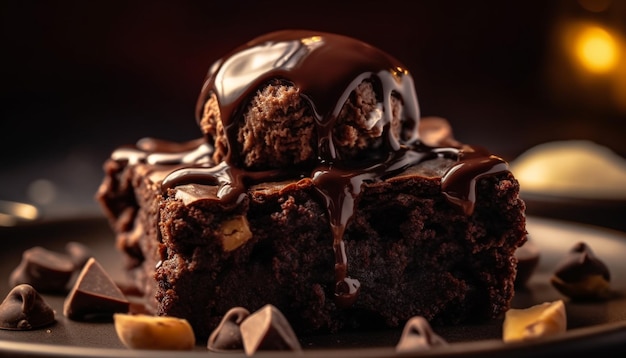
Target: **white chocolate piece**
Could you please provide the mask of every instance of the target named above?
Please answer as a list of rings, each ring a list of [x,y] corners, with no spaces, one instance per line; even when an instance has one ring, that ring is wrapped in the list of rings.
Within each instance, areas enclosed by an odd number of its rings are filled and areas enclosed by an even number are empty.
[[[524,309],[510,309],[506,312],[503,327],[503,342],[523,341],[563,333],[567,330],[567,323],[565,307],[562,300],[558,300],[551,302],[547,302]]]
[[[118,313],[113,315],[116,333],[121,341],[127,348],[134,349],[165,350],[191,350],[195,345],[195,336],[192,328],[187,320],[173,317],[163,316],[154,316],[142,314],[126,314]]]
[[[530,193],[543,194],[576,198],[609,199],[626,198],[626,160],[608,148],[587,140],[565,140],[545,143],[536,146],[530,149],[511,162],[511,170],[518,180],[523,191]]]

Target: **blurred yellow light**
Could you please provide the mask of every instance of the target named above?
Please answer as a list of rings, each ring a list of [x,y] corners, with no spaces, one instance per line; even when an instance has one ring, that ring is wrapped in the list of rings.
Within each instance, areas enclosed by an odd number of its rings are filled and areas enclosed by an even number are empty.
[[[586,69],[592,72],[599,73],[605,73],[614,70],[618,62],[619,53],[619,49],[615,40],[612,35],[602,28],[595,26],[590,26],[581,30],[577,37],[576,41],[575,50],[577,58]]]

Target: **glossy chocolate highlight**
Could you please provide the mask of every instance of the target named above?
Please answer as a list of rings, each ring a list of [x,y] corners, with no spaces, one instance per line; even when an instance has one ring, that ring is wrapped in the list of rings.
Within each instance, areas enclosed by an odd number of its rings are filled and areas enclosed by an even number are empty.
[[[179,166],[162,181],[162,194],[167,195],[168,190],[179,185],[194,183],[218,186],[216,197],[207,199],[237,204],[245,195],[249,186],[257,183],[287,179],[311,179],[328,211],[335,255],[335,302],[340,307],[349,307],[356,301],[360,287],[359,279],[350,277],[348,259],[345,251],[344,232],[350,220],[364,184],[383,180],[421,162],[438,157],[445,157],[458,161],[442,179],[442,188],[448,200],[469,215],[473,213],[476,181],[484,175],[507,171],[508,163],[480,148],[462,145],[451,139],[426,145],[419,138],[419,108],[412,77],[404,65],[388,54],[363,42],[344,36],[326,33],[300,30],[287,30],[267,34],[237,48],[216,62],[210,68],[197,103],[196,120],[200,123],[205,104],[214,95],[217,99],[228,151],[223,162],[214,163],[211,157],[215,144],[210,136],[181,147],[147,138],[138,146],[120,149],[113,154],[113,159],[156,164],[174,164]],[[315,160],[286,168],[262,170],[250,170],[243,166],[238,152],[237,131],[250,99],[265,85],[276,80],[292,85],[298,88],[315,115]],[[357,160],[342,157],[332,131],[341,110],[351,94],[364,81],[372,82],[381,104],[381,112],[372,125],[382,128],[382,144],[365,159]],[[392,128],[392,97],[399,98],[403,105],[400,133]]]

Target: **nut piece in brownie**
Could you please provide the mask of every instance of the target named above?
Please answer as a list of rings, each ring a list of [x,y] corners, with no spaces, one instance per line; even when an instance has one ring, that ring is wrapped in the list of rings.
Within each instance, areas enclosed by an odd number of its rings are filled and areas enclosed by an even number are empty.
[[[297,332],[331,331],[374,326],[398,327],[415,315],[435,324],[453,324],[497,318],[510,308],[516,272],[515,250],[526,241],[524,204],[519,195],[519,186],[505,161],[481,147],[463,144],[454,139],[448,122],[441,118],[420,118],[412,76],[404,65],[391,56],[363,42],[340,35],[307,31],[285,30],[264,35],[234,50],[211,66],[197,104],[196,118],[204,137],[181,144],[146,138],[134,145],[116,149],[105,165],[105,177],[97,196],[117,235],[117,247],[126,253],[128,271],[138,290],[144,293],[154,314],[187,318],[198,336],[205,339],[234,305],[255,311],[268,304],[279,308]]]

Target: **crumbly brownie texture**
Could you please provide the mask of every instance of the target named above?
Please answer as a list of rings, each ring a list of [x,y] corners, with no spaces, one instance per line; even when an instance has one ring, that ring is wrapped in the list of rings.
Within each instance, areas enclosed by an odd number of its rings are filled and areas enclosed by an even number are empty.
[[[372,326],[398,326],[411,317],[419,314],[435,324],[452,324],[496,317],[507,310],[514,291],[515,266],[514,251],[523,242],[525,230],[524,205],[518,196],[518,183],[509,172],[479,180],[474,213],[470,217],[448,202],[441,192],[439,179],[451,163],[445,159],[425,162],[406,173],[379,183],[367,185],[363,192],[351,223],[346,229],[345,242],[352,275],[360,280],[363,288],[354,306],[348,309],[338,309],[333,299],[334,259],[327,213],[308,179],[290,183],[268,183],[253,187],[241,203],[233,207],[223,207],[203,198],[212,197],[213,187],[189,184],[170,191],[161,203],[158,185],[149,178],[158,178],[161,171],[141,165],[119,168],[110,160],[108,181],[116,187],[129,189],[124,196],[128,201],[114,223],[118,229],[117,244],[127,255],[131,275],[146,297],[156,297],[150,308],[157,314],[188,318],[199,337],[206,337],[230,308],[240,306],[255,310],[270,302],[279,307],[298,332]],[[247,218],[238,222],[253,233],[245,244],[229,252],[223,249],[223,240],[227,240],[222,223],[241,217]],[[141,203],[132,203],[135,196]],[[154,232],[160,226],[162,234]],[[129,183],[137,183],[132,190]]]
[[[279,168],[311,162],[316,154],[315,149],[315,118],[309,105],[297,87],[273,80],[261,89],[252,99],[243,117],[243,123],[238,130],[236,148],[243,158],[243,166],[253,169]],[[382,145],[383,128],[376,123],[376,117],[371,114],[379,110],[379,100],[371,82],[366,80],[358,85],[339,113],[337,121],[332,130],[338,152],[343,158],[355,159],[367,153],[365,149],[375,149]],[[225,159],[228,153],[228,143],[220,116],[220,111],[215,94],[211,94],[203,107],[202,115],[199,125],[204,134],[212,138],[215,148],[212,158],[216,164]],[[392,115],[391,126],[394,137],[400,137],[402,128],[401,119],[402,103],[396,96],[390,96]]]
[[[159,198],[159,185],[152,179],[150,173],[158,176],[158,171],[145,165],[126,166],[114,160],[107,160],[104,169],[107,174],[98,193],[98,198],[103,204],[105,212],[116,235],[116,248],[123,253],[124,266],[128,271],[128,282],[118,282],[126,293],[142,295],[146,298],[146,309],[153,310],[156,305],[155,297],[156,289],[154,282],[154,269],[159,259],[158,245],[159,229],[158,218]]]

